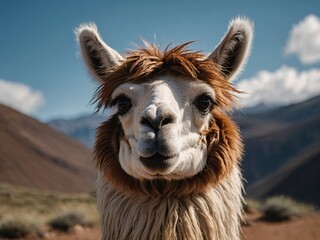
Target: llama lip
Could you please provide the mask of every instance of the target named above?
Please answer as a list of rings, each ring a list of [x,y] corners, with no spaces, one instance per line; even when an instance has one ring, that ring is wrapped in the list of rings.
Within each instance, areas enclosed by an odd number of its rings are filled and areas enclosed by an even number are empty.
[[[141,157],[140,156],[140,160],[143,164],[145,166],[148,168],[155,170],[162,170],[166,169],[171,165],[169,161],[169,160],[173,158],[170,156],[165,156],[159,153],[156,153],[156,154],[152,156],[147,158]]]

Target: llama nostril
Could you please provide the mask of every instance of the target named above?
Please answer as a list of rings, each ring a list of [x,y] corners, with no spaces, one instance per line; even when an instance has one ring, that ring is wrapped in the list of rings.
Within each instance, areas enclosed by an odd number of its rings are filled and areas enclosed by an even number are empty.
[[[152,120],[146,117],[142,117],[140,123],[141,124],[149,127],[155,130],[159,129],[158,128],[153,122]]]
[[[174,119],[172,117],[158,118],[154,119],[154,120],[147,117],[142,117],[140,123],[141,124],[149,127],[156,131],[158,130],[163,126],[174,122]]]
[[[160,123],[160,127],[174,122],[173,118],[171,117],[167,117],[163,119]]]

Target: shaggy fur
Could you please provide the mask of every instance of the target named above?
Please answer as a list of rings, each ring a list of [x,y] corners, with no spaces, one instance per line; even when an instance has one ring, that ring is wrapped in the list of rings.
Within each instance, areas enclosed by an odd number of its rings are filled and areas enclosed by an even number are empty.
[[[237,129],[221,110],[214,108],[210,128],[203,132],[203,140],[208,142],[209,155],[206,168],[198,175],[192,178],[177,182],[173,181],[169,182],[141,182],[132,178],[124,173],[117,159],[117,155],[119,151],[118,142],[123,134],[120,123],[117,116],[102,125],[98,131],[95,149],[95,160],[100,170],[104,171],[108,179],[114,179],[114,183],[127,189],[129,188],[135,190],[153,188],[151,186],[163,188],[160,192],[162,194],[169,192],[187,194],[203,191],[206,186],[216,182],[220,179],[229,174],[241,154],[241,145]],[[127,59],[121,66],[106,74],[104,83],[99,88],[96,95],[99,107],[104,106],[110,106],[110,97],[115,88],[121,84],[127,82],[132,82],[136,83],[150,81],[160,75],[171,75],[178,76],[197,81],[205,81],[215,90],[217,107],[221,109],[231,109],[234,103],[233,94],[238,92],[226,78],[219,74],[219,68],[215,63],[210,60],[205,60],[205,56],[198,52],[194,52],[184,49],[190,43],[186,43],[170,49],[167,48],[163,53],[154,45],[147,44],[145,48],[141,48],[128,54]],[[114,142],[111,146],[109,142]],[[113,158],[109,156],[113,153]],[[110,164],[110,160],[115,161]]]
[[[162,52],[157,46],[148,44],[130,52],[123,58],[115,51],[103,43],[95,27],[90,26],[82,26],[78,31],[78,36],[85,61],[93,75],[102,83],[95,94],[98,109],[112,107],[112,93],[121,85],[125,83],[151,83],[164,76],[173,79],[205,83],[213,89],[215,94],[214,105],[209,114],[210,120],[207,128],[197,133],[200,137],[199,141],[205,144],[207,156],[204,167],[197,174],[181,179],[137,179],[124,171],[119,161],[120,142],[127,141],[119,115],[115,114],[98,128],[96,143],[94,149],[94,160],[99,171],[98,178],[98,204],[101,220],[102,239],[168,239],[176,240],[189,239],[240,240],[239,227],[242,210],[242,180],[240,168],[243,147],[238,128],[226,113],[235,107],[236,103],[234,97],[239,91],[235,89],[230,80],[236,76],[249,52],[252,35],[252,27],[249,21],[238,19],[233,21],[228,33],[214,52],[207,57],[201,53],[187,50],[189,43],[182,44],[175,47],[167,48]]]
[[[110,105],[109,97],[112,91],[120,84],[127,81],[137,82],[144,81],[150,81],[159,74],[181,75],[195,81],[205,81],[213,87],[217,95],[217,106],[211,113],[211,120],[210,127],[203,132],[203,141],[207,141],[208,153],[207,164],[201,172],[193,177],[181,180],[151,180],[140,181],[125,173],[118,162],[119,141],[123,136],[123,131],[117,115],[113,116],[110,120],[102,124],[97,133],[97,138],[94,153],[97,166],[103,174],[99,176],[99,208],[103,213],[101,221],[104,232],[104,239],[230,239],[234,240],[239,236],[238,219],[241,213],[241,178],[238,166],[242,151],[242,145],[237,126],[220,109],[230,109],[234,101],[232,95],[237,92],[227,80],[220,75],[217,67],[213,62],[205,60],[203,55],[184,50],[186,43],[162,54],[154,45],[146,49],[141,49],[130,54],[125,62],[117,69],[107,75],[105,83],[99,88],[97,96],[100,105]],[[222,223],[232,224],[227,226]]]
[[[238,168],[234,168],[231,174],[216,186],[205,191],[183,197],[165,196],[150,196],[131,192],[121,191],[105,180],[104,176],[98,176],[98,209],[102,213],[101,217],[102,239],[130,239],[134,240],[143,239],[155,239],[182,240],[186,239],[195,240],[221,239],[226,240],[235,240],[239,239],[239,218],[241,215],[241,192],[242,188],[241,179],[241,175]]]

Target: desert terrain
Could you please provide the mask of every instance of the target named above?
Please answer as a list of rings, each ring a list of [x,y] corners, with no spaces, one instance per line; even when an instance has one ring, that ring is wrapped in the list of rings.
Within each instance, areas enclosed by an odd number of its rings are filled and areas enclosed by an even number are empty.
[[[250,225],[246,225],[242,227],[242,240],[316,240],[320,239],[320,214],[315,214],[310,216],[299,219],[278,223],[268,223],[259,221],[255,218],[258,216],[248,216],[251,222]],[[72,233],[50,233],[47,235],[47,239],[58,240],[95,240],[99,239],[99,230],[96,226],[96,228],[78,228]],[[38,236],[33,235],[23,240],[38,240],[43,239]]]

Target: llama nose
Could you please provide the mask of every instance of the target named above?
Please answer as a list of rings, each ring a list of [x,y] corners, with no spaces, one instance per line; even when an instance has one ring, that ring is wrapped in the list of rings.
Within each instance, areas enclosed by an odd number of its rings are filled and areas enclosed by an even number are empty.
[[[151,128],[156,131],[157,131],[162,127],[168,124],[176,122],[176,116],[174,112],[167,106],[163,104],[162,104],[155,108],[150,108],[155,110],[157,111],[148,111],[150,110],[145,111],[141,117],[140,124],[147,126]]]
[[[142,117],[140,122],[141,124],[149,127],[156,131],[157,131],[163,126],[174,122],[173,118],[171,116],[168,116],[164,117],[152,119],[148,117]]]

